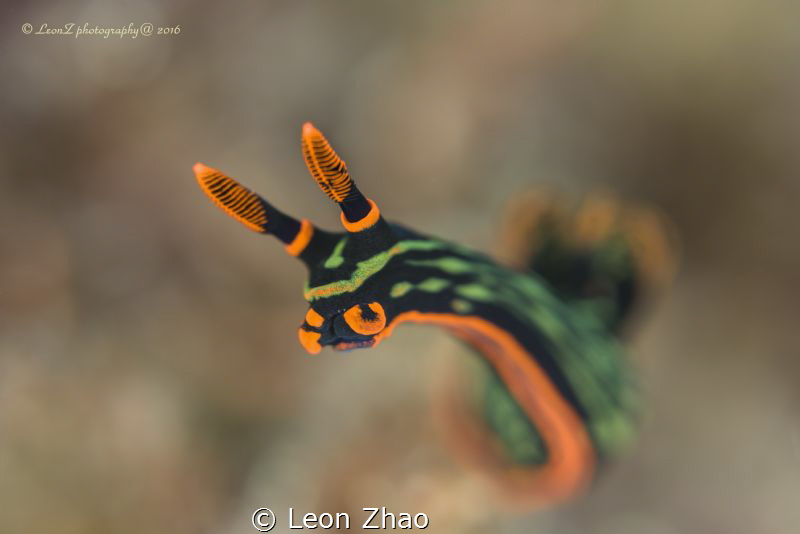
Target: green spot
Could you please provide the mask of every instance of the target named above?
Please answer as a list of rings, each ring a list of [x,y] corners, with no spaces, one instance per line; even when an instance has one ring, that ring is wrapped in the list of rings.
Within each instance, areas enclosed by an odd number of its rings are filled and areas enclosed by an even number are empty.
[[[551,338],[558,341],[563,341],[571,335],[563,319],[560,317],[550,308],[542,306],[542,307],[535,308],[530,311],[531,316],[534,320],[536,325]]]
[[[465,285],[457,286],[454,291],[461,296],[470,299],[480,301],[489,301],[493,299],[492,292],[484,286],[479,284],[467,284]]]
[[[406,294],[415,287],[409,282],[399,282],[394,285],[390,291],[390,296],[394,298],[400,297]]]
[[[485,394],[483,403],[485,417],[492,434],[496,437],[513,464],[534,465],[544,463],[547,458],[547,452],[537,429],[528,419],[524,412],[498,376],[492,371],[487,369]]]
[[[604,419],[598,422],[594,426],[595,438],[605,450],[613,452],[624,448],[632,442],[636,433],[636,429],[632,422],[619,413],[615,413]]]
[[[344,258],[342,254],[344,248],[347,242],[347,237],[345,237],[336,244],[334,249],[330,257],[325,260],[324,265],[325,268],[332,269],[340,266],[344,263]]]
[[[393,286],[390,291],[390,295],[395,298],[403,296],[413,289],[434,293],[438,292],[449,286],[450,282],[448,280],[432,277],[434,278],[429,278],[416,285],[409,282],[399,282]]]
[[[541,464],[545,462],[546,458],[546,453],[542,445],[542,444],[531,441],[522,441],[514,445],[514,450],[513,457],[517,459],[518,462],[524,465],[537,464]]]
[[[438,292],[450,285],[450,282],[447,280],[439,278],[428,278],[416,286],[419,290],[433,293]]]
[[[453,299],[451,302],[452,309],[458,313],[463,314],[467,314],[473,310],[473,305],[469,302],[465,300],[461,299]]]
[[[448,256],[436,259],[416,260],[408,260],[407,263],[415,266],[432,267],[437,268],[445,272],[452,274],[461,274],[475,271],[475,267],[473,263],[456,257]]]

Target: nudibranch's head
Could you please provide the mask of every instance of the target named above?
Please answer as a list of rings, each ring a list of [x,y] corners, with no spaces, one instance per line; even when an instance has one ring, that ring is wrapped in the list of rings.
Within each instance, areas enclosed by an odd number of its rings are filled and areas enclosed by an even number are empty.
[[[298,332],[300,341],[307,351],[314,354],[329,345],[338,351],[375,346],[387,324],[387,311],[374,297],[377,280],[365,281],[365,273],[380,263],[381,254],[390,252],[397,239],[392,230],[382,217],[377,205],[361,193],[351,178],[347,168],[322,134],[310,123],[305,123],[302,132],[302,154],[309,171],[319,186],[341,209],[341,221],[346,232],[333,233],[320,230],[306,219],[297,220],[279,211],[266,201],[231,178],[200,163],[195,164],[194,170],[201,187],[212,200],[228,214],[255,232],[273,235],[283,242],[287,252],[301,260],[309,269],[309,280],[305,296],[311,305]]]
[[[309,308],[302,325],[298,331],[300,342],[309,353],[316,354],[325,346],[331,346],[336,350],[340,351],[371,347],[375,345],[379,334],[386,328],[386,313],[382,305],[378,302],[354,304],[344,310],[326,311],[324,315],[313,307]]]

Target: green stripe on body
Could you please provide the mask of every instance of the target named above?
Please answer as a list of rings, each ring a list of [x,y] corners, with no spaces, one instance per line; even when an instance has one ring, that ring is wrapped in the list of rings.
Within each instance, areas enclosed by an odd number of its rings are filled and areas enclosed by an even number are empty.
[[[419,240],[408,240],[398,242],[390,248],[356,264],[356,267],[350,278],[333,282],[312,288],[308,287],[304,288],[304,296],[307,301],[312,302],[319,298],[325,298],[357,290],[365,281],[385,267],[392,258],[403,253],[414,250],[426,251],[447,248],[447,244],[443,242],[430,240],[425,241]],[[331,261],[332,256],[326,262]]]

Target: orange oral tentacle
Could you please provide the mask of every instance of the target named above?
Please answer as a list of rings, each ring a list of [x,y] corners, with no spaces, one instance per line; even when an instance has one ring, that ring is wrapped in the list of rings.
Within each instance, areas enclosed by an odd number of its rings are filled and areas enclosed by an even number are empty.
[[[306,313],[305,320],[308,325],[315,328],[320,328],[324,322],[324,318],[312,308],[309,308],[308,312]]]
[[[300,328],[298,331],[298,337],[301,344],[309,354],[315,355],[321,352],[322,348],[319,341],[321,334],[317,332],[310,331]]]

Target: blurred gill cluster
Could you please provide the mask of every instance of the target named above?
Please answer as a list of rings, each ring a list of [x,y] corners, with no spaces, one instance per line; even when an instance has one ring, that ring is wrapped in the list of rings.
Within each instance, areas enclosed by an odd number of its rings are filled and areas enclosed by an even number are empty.
[[[786,534],[800,525],[800,418],[798,332],[800,133],[800,5],[794,0],[633,1],[367,1],[39,2],[2,4],[0,188],[0,532],[39,533],[52,526],[62,533],[251,532],[250,515],[258,507],[354,513],[368,505],[429,514],[432,532],[536,532]],[[658,205],[674,219],[683,239],[683,268],[673,290],[644,321],[634,344],[649,402],[641,443],[627,460],[611,468],[590,497],[573,506],[531,518],[509,517],[482,506],[484,487],[443,451],[430,420],[428,396],[436,357],[450,348],[440,333],[408,327],[377,350],[307,357],[293,335],[306,309],[300,293],[305,273],[272,241],[249,233],[212,208],[194,184],[190,166],[199,159],[239,178],[286,212],[334,227],[338,214],[307,175],[299,152],[299,129],[304,120],[314,120],[334,142],[364,191],[378,201],[389,218],[488,250],[505,199],[542,183],[574,194],[601,188]],[[109,39],[23,34],[22,23],[181,26],[180,35]]]

